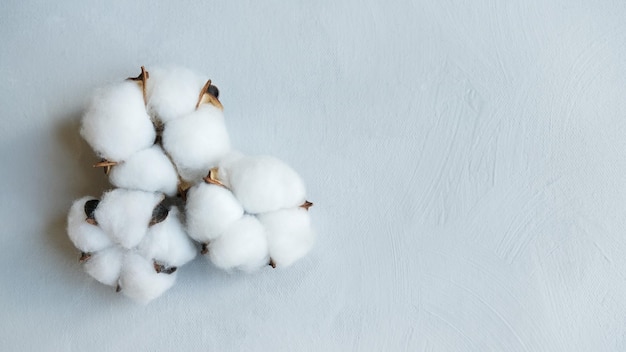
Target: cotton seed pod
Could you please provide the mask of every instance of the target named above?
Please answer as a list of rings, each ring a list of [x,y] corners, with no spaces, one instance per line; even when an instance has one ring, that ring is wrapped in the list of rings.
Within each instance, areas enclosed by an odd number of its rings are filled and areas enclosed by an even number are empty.
[[[116,187],[154,192],[163,193],[169,196],[175,196],[178,189],[178,175],[173,165],[161,147],[156,144],[150,147],[137,152],[124,161],[112,167],[109,176],[110,182]]]
[[[288,165],[275,157],[267,156],[244,156],[239,158],[230,159],[225,163],[221,163],[217,169],[210,170],[214,175],[210,176],[226,187],[230,189],[248,213],[255,214],[297,207],[304,204],[306,191],[302,178]]]
[[[190,236],[195,240],[202,243],[206,243],[220,236],[232,224],[243,217],[244,213],[243,208],[239,202],[229,190],[220,186],[204,183],[200,183],[189,189],[187,193],[186,211],[187,221],[187,230]]]
[[[259,220],[264,227],[266,232],[270,256],[274,267],[285,267],[289,266],[307,254],[313,246],[315,241],[315,233],[311,227],[310,216],[306,209],[298,208],[285,209],[261,214],[257,216]]]
[[[84,271],[98,281],[106,285],[115,287],[117,285],[123,262],[124,254],[124,250],[116,246],[113,246],[91,254],[90,258],[84,262],[83,267]]]
[[[85,253],[95,252],[105,248],[111,246],[113,243],[102,229],[95,224],[95,221],[87,221],[92,218],[96,208],[86,207],[87,204],[93,205],[97,201],[94,197],[86,196],[74,201],[68,214],[67,223],[67,228],[68,236],[76,248]]]
[[[154,208],[163,200],[163,194],[135,190],[115,189],[105,193],[102,198],[95,212],[95,217],[99,225],[109,236],[114,242],[125,248],[129,249],[138,245],[147,233],[149,224],[152,220]]]
[[[164,148],[172,158],[181,177],[188,182],[200,181],[206,174],[207,170],[217,165],[219,161],[230,149],[230,141],[222,111],[213,105],[207,104],[200,106],[197,110],[179,119],[173,120],[166,123],[162,138]]]
[[[154,262],[143,257],[136,253],[128,252],[124,259],[119,282],[119,288],[122,293],[128,297],[140,303],[146,303],[160,296],[174,284],[176,277],[176,273],[158,273],[155,271]]]
[[[246,215],[231,225],[222,235],[211,242],[208,247],[208,255],[212,263],[218,267],[226,270],[237,269],[245,271],[253,271],[268,264],[269,260],[268,247],[267,241],[264,229],[260,222],[252,215]]]
[[[171,207],[167,216],[163,221],[150,227],[147,234],[138,246],[137,250],[144,258],[151,259],[166,268],[178,267],[183,265],[192,260],[197,255],[197,247],[186,234],[180,219],[180,213],[177,208]]]
[[[156,132],[145,107],[142,88],[137,82],[130,80],[96,90],[82,119],[80,133],[98,155],[110,161],[121,161],[125,160],[138,151],[149,147],[154,143]]]

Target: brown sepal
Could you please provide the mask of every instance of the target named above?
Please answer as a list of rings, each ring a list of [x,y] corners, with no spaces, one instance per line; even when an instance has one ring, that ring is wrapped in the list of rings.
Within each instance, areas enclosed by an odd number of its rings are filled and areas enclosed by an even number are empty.
[[[218,168],[212,168],[208,173],[206,177],[203,178],[204,182],[208,183],[209,184],[213,184],[225,187],[223,183],[218,179]]]
[[[90,259],[92,255],[91,253],[87,252],[81,252],[81,257],[79,258],[79,262],[82,263],[83,263]]]
[[[149,72],[145,70],[145,66],[141,66],[141,73],[136,77],[130,77],[127,79],[133,81],[137,82],[140,87],[141,87],[144,101],[144,104],[147,104],[146,87],[146,82],[149,77]]]
[[[314,204],[313,203],[308,201],[307,199],[303,204],[299,206],[299,207],[304,209],[308,211],[310,207],[312,207]]]
[[[105,175],[107,175],[109,174],[112,167],[118,164],[117,162],[113,161],[109,161],[105,159],[102,159],[101,161],[93,165],[94,168],[101,167],[103,168]]]
[[[200,92],[196,106],[196,110],[200,105],[205,104],[210,104],[220,109],[221,110],[223,110],[223,107],[221,103],[218,98],[209,92],[211,85],[211,80],[208,80],[203,87]]]

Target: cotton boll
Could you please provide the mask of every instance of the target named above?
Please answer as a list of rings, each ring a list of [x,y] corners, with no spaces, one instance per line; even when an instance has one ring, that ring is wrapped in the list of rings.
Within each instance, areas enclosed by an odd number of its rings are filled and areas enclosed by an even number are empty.
[[[219,237],[212,241],[209,245],[208,254],[210,259],[217,267],[228,270],[234,268],[246,271],[252,271],[268,264],[269,260],[267,239],[262,225],[254,216],[246,215],[234,223]]]
[[[169,274],[156,272],[152,261],[145,258],[136,253],[129,252],[125,258],[119,282],[120,287],[123,294],[138,302],[146,303],[158,297],[170,288],[174,284],[176,277],[176,273]]]
[[[227,188],[211,184],[201,183],[189,189],[187,193],[186,214],[187,231],[192,238],[201,243],[206,243],[218,237],[232,224],[244,215],[244,211],[241,205],[231,192]]]
[[[218,176],[225,185],[231,189],[246,211],[253,214],[268,212],[286,208],[296,207],[304,203],[306,191],[302,178],[290,167],[279,159],[268,156],[246,156],[232,163],[224,170],[219,170]]]
[[[116,187],[164,193],[169,196],[173,196],[177,193],[178,187],[178,178],[176,170],[169,159],[160,146],[154,145],[152,147],[139,151],[124,161],[113,167],[109,175],[110,182]]]
[[[274,264],[278,267],[286,267],[303,257],[309,252],[315,241],[315,233],[311,227],[309,214],[305,209],[299,208],[291,208],[258,215],[258,218],[265,228],[267,236],[270,256]]]
[[[106,285],[112,286],[116,286],[121,270],[124,254],[120,247],[114,246],[92,254],[91,256],[83,265],[84,270],[91,276],[98,281]]]
[[[147,82],[146,91],[148,99],[147,108],[150,114],[164,123],[188,114],[194,111],[199,98],[200,93],[208,78],[197,74],[192,71],[185,68],[175,67],[168,68],[154,68],[150,70],[150,78]]]
[[[138,253],[148,259],[152,259],[160,263],[164,263],[170,266],[178,267],[183,265],[192,260],[197,255],[197,248],[185,232],[180,220],[180,213],[177,208],[172,207],[167,217],[164,221],[150,227],[146,236],[138,246]]]
[[[87,196],[74,201],[68,214],[67,227],[68,236],[78,250],[86,253],[98,251],[114,244],[102,229],[96,225],[91,224],[86,221],[87,215],[85,212],[85,204],[91,200],[95,200],[94,197]]]
[[[143,97],[143,91],[136,82],[129,81],[124,82],[97,90],[89,106],[82,119],[82,124],[80,132],[83,137],[100,156],[111,161],[122,161],[128,159],[132,154],[153,144],[156,136],[153,124],[146,112]]]
[[[166,124],[163,134],[163,146],[175,162],[181,177],[187,181],[197,181],[206,175],[208,170],[217,165],[220,159],[230,151],[230,142],[222,111],[212,105],[201,105],[198,110],[182,118],[170,121]]]
[[[100,227],[109,235],[112,240],[125,248],[132,248],[139,244],[147,232],[154,208],[162,200],[163,196],[156,193],[133,190],[119,189],[115,189],[105,193],[102,198],[95,212],[95,217]]]

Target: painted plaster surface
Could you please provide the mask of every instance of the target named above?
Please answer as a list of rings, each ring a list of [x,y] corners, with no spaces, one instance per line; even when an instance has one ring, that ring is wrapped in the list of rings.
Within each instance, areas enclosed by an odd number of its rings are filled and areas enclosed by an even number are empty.
[[[73,1],[5,1],[0,12],[0,99],[2,126],[0,130],[0,202],[2,230],[0,238],[0,345],[2,350],[99,351],[148,350],[269,351],[626,351],[626,4],[622,1],[379,1],[257,2],[148,1],[92,3]],[[293,165],[306,179],[319,241],[311,254],[289,270],[268,270],[252,275],[222,273],[199,258],[181,270],[176,286],[163,297],[147,306],[138,306],[97,283],[81,271],[76,253],[65,234],[65,215],[72,200],[86,194],[98,195],[108,186],[101,172],[90,167],[96,157],[78,135],[78,120],[89,91],[105,82],[137,74],[140,65],[175,62],[209,74],[220,89],[233,144],[250,153],[276,155]]]

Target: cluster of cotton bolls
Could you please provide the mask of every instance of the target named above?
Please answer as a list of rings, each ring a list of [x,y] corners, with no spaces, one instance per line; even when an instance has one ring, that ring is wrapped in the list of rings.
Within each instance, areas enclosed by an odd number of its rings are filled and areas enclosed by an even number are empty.
[[[304,181],[292,168],[276,158],[267,156],[248,156],[232,149],[225,123],[218,89],[205,77],[183,68],[156,68],[148,72],[142,67],[141,75],[100,89],[96,91],[82,119],[81,134],[102,160],[93,166],[104,168],[111,184],[117,188],[104,193],[100,200],[93,197],[83,197],[74,202],[68,215],[68,235],[81,254],[80,260],[86,272],[101,283],[112,286],[129,297],[142,302],[147,302],[161,295],[174,284],[177,269],[193,259],[199,250],[217,267],[227,270],[253,271],[265,266],[287,267],[308,253],[316,239],[307,209],[313,204],[306,200]]]

